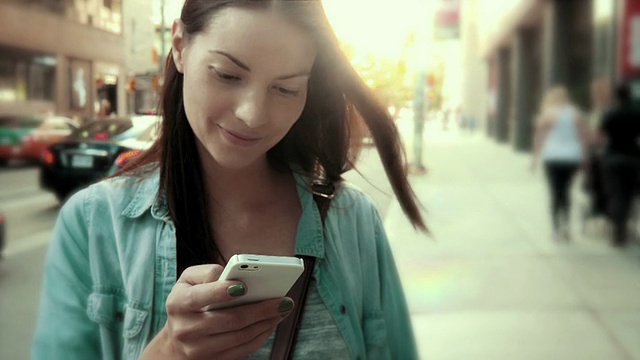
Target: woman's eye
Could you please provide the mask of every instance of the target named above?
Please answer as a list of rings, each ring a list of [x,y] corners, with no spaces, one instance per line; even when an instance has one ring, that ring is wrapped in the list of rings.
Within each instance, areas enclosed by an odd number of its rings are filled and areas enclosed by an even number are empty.
[[[224,81],[231,82],[240,80],[240,77],[227,73],[219,71],[220,70],[213,69],[214,72],[217,78]]]
[[[279,92],[284,95],[293,96],[297,96],[299,92],[299,90],[294,90],[282,87],[276,86],[276,90]]]

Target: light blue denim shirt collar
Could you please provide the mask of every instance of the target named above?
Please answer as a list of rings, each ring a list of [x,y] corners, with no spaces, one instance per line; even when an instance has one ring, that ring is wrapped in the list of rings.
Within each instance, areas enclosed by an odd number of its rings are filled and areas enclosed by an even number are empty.
[[[297,190],[302,211],[302,214],[298,226],[295,251],[297,255],[307,255],[320,258],[324,258],[325,251],[323,237],[323,228],[320,214],[312,195],[309,178],[294,172],[294,177],[297,184]],[[136,218],[142,216],[146,211],[150,209],[152,217],[164,221],[170,221],[168,209],[165,196],[158,197],[159,181],[159,171],[156,170],[149,176],[141,180],[131,200],[122,212],[123,217]]]
[[[142,216],[142,214],[151,208],[151,213],[154,218],[167,221],[169,212],[166,204],[164,195],[158,200],[159,182],[159,171],[157,170],[147,177],[141,179],[138,186],[134,192],[133,198],[131,200],[122,212],[123,217],[136,218]]]

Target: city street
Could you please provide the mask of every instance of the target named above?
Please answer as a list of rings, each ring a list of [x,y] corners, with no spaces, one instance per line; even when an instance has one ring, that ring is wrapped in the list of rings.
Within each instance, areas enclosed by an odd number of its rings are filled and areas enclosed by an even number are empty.
[[[432,237],[417,236],[403,217],[397,203],[392,202],[385,217],[385,223],[406,291],[422,359],[457,359],[592,359],[597,360],[640,359],[640,242],[635,241],[628,249],[615,249],[609,246],[600,223],[591,219],[585,223],[585,232],[581,231],[580,210],[587,200],[580,190],[578,177],[573,190],[572,243],[556,243],[552,240],[546,188],[542,171],[530,174],[530,155],[513,151],[511,145],[498,144],[481,134],[472,135],[455,129],[443,132],[439,123],[431,122],[425,127],[424,156],[428,172],[426,176],[411,178],[414,188],[425,207]],[[410,134],[410,123],[400,123],[403,134]]]
[[[35,323],[39,291],[46,248],[58,210],[58,203],[54,196],[39,189],[38,182],[38,171],[36,166],[17,165],[7,168],[0,168],[0,209],[5,213],[7,226],[6,233],[7,244],[0,265],[0,359],[29,359],[29,348]]]
[[[573,242],[564,244],[553,243],[547,209],[547,195],[542,172],[530,174],[528,154],[514,152],[509,145],[497,144],[480,133],[468,134],[453,127],[444,132],[438,122],[432,121],[425,128],[424,157],[428,172],[426,176],[412,176],[411,180],[424,207],[431,235],[418,235],[404,218],[397,202],[393,198],[376,153],[369,148],[363,152],[358,172],[346,173],[346,178],[370,194],[382,213],[408,299],[421,357],[425,359],[590,359],[624,360],[640,359],[640,247],[637,242],[623,250],[611,248],[605,240],[605,232],[597,222],[588,222],[584,233],[578,215],[584,199],[577,185],[574,190]],[[46,245],[58,209],[54,196],[38,190],[35,167],[0,169],[0,207],[8,218],[8,245],[0,265],[0,359],[28,359]],[[410,149],[411,121],[401,120],[399,125]]]

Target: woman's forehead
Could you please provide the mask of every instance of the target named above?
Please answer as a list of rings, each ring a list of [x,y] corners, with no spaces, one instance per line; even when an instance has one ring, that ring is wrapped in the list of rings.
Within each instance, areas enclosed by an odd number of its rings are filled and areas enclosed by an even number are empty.
[[[240,7],[229,7],[219,11],[210,20],[205,30],[199,36],[199,45],[206,47],[208,52],[224,51],[246,61],[277,61],[283,66],[288,64],[295,67],[310,66],[315,58],[316,51],[315,44],[312,34],[282,14],[270,9],[260,9]]]

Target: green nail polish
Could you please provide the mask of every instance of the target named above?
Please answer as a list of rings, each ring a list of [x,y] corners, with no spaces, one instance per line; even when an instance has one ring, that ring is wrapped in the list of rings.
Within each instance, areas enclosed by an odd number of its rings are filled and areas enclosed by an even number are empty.
[[[238,297],[243,295],[247,292],[243,284],[235,284],[228,287],[227,292],[230,296],[234,297]]]
[[[286,313],[292,309],[294,304],[292,300],[288,299],[283,299],[285,300],[282,300],[278,307],[278,310],[281,314]]]

